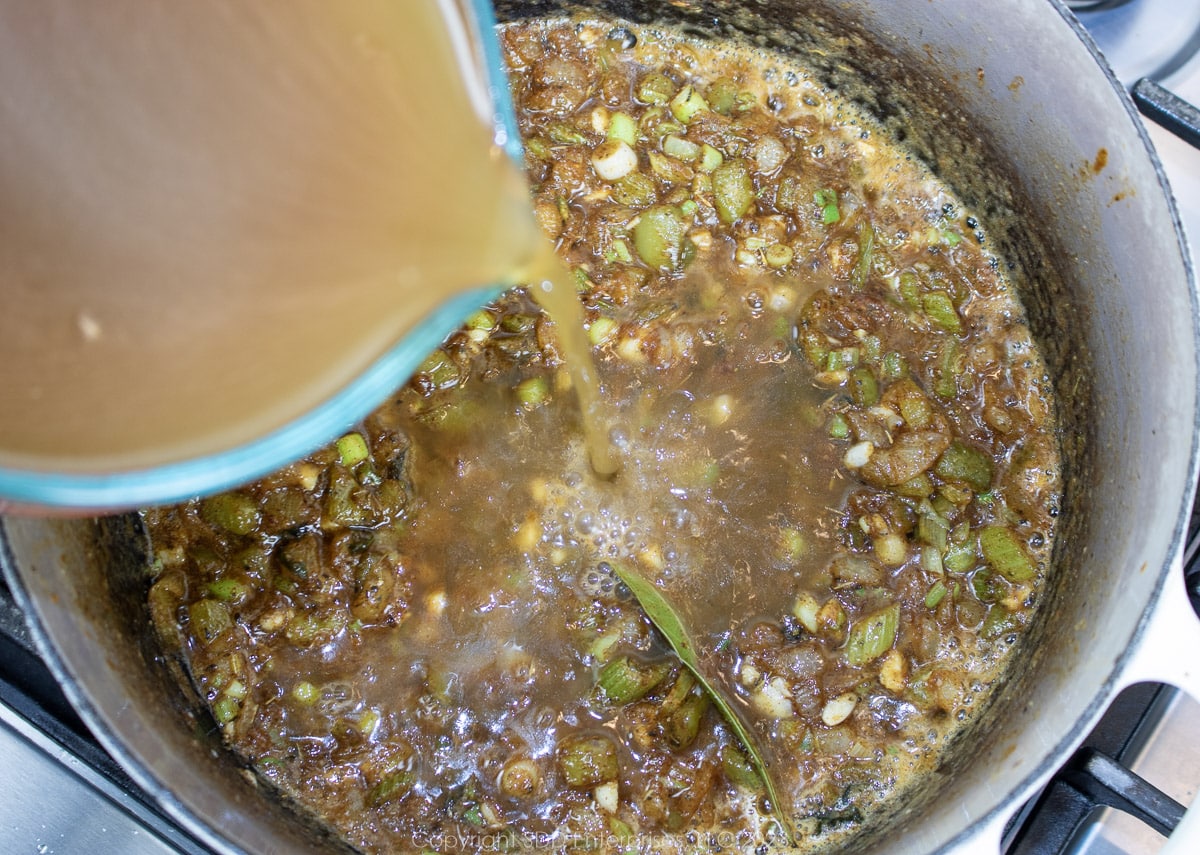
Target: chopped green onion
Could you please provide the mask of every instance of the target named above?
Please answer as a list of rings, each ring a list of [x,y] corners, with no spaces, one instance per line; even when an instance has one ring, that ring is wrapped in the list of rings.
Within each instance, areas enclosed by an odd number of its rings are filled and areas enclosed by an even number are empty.
[[[211,642],[226,630],[232,627],[232,620],[226,606],[217,600],[205,598],[194,603],[188,608],[189,625],[193,631],[193,635],[207,643]]]
[[[214,717],[219,724],[226,724],[234,720],[237,716],[240,710],[240,704],[238,700],[232,697],[227,696],[223,696],[214,703],[211,708]]]
[[[589,340],[593,346],[597,346],[605,342],[614,335],[620,325],[612,318],[601,316],[592,321],[588,328],[588,332]]]
[[[879,397],[878,383],[871,369],[865,366],[856,368],[851,372],[849,386],[851,395],[855,402],[864,407],[871,407],[878,403]]]
[[[399,769],[388,774],[368,790],[365,799],[367,806],[376,807],[384,803],[400,799],[411,790],[416,781],[416,774],[411,769]]]
[[[250,593],[250,586],[243,580],[230,577],[226,577],[210,582],[206,589],[208,594],[220,601],[229,603],[238,604],[247,599]]]
[[[308,681],[301,681],[294,686],[291,693],[292,697],[298,702],[305,705],[310,705],[315,703],[321,696],[320,690],[312,683]]]
[[[976,555],[974,543],[951,546],[946,552],[943,562],[946,568],[951,572],[957,574],[965,574],[976,565]]]
[[[664,726],[664,730],[669,743],[676,749],[686,748],[694,741],[698,734],[703,717],[710,704],[709,696],[701,687],[696,688],[684,700],[670,716]]]
[[[640,172],[632,172],[624,177],[614,182],[611,195],[618,204],[630,207],[645,207],[653,204],[656,200],[657,186],[653,178]]]
[[[920,541],[936,548],[941,551],[945,551],[948,545],[949,523],[939,515],[927,513],[919,516],[917,523],[917,536]]]
[[[794,251],[790,246],[780,243],[775,243],[767,247],[763,253],[763,259],[768,266],[775,269],[780,269],[785,267],[793,261],[794,257]]]

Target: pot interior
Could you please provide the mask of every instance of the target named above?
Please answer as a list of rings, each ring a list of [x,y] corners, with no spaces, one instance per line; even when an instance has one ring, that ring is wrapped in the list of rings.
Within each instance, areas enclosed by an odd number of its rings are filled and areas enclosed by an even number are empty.
[[[973,824],[1015,806],[1062,759],[1099,713],[1179,550],[1195,466],[1197,311],[1180,231],[1141,127],[1066,16],[1041,0],[1011,0],[984,17],[970,4],[846,0],[830,3],[681,3],[654,10],[702,37],[734,35],[796,55],[824,81],[877,117],[983,216],[998,255],[1012,261],[1035,335],[1050,366],[1061,406],[1066,486],[1055,570],[1037,626],[1023,639],[1016,668],[948,760],[896,814],[872,820],[854,848],[889,853],[935,851],[962,837]],[[114,754],[168,809],[213,844],[255,852],[336,850],[337,844],[267,792],[221,747],[212,722],[182,687],[180,663],[158,644],[147,615],[145,541],[135,516],[85,521],[4,519],[5,563],[15,588],[37,619],[37,633],[73,701]],[[611,0],[590,5],[600,12],[647,24],[648,4]],[[500,19],[552,13],[560,4],[500,0]]]

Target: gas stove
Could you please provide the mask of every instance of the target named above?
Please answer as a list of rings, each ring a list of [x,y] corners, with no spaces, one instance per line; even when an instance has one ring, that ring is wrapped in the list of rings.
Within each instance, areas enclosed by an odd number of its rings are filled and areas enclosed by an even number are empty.
[[[184,853],[203,855],[210,851],[162,813],[99,746],[75,714],[35,652],[20,613],[0,581],[0,794],[0,852],[44,855]],[[1149,855],[1161,849],[1164,838],[1200,787],[1200,704],[1172,687],[1143,683],[1121,694],[1069,763],[1011,821],[1004,838],[1004,855]],[[1117,75],[1127,86],[1148,77],[1193,104],[1200,104],[1200,3],[1177,0],[1071,0],[1068,4],[1091,33]],[[1147,129],[1161,157],[1189,235],[1200,241],[1200,152],[1149,121]],[[1193,604],[1200,607],[1200,508],[1194,511],[1186,557]]]

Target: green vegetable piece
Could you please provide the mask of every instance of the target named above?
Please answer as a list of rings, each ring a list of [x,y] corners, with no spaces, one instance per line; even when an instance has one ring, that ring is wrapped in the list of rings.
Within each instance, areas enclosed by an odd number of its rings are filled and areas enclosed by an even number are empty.
[[[461,379],[459,368],[445,352],[439,348],[430,353],[419,367],[416,373],[424,378],[434,389],[446,389],[457,385]]]
[[[547,132],[552,141],[561,145],[579,145],[587,141],[584,135],[567,123],[559,122],[549,126]]]
[[[203,500],[199,510],[201,518],[211,525],[237,535],[249,535],[257,529],[261,521],[261,514],[255,499],[242,493],[232,492],[212,496]]]
[[[964,482],[977,491],[985,491],[990,487],[993,476],[993,463],[990,457],[981,451],[955,440],[939,458],[934,468],[934,473],[945,480]]]
[[[515,393],[518,401],[523,409],[530,410],[537,408],[549,400],[550,392],[548,381],[544,376],[536,376],[524,379],[516,386]]]
[[[991,639],[1020,628],[1020,621],[1015,614],[1000,604],[993,604],[989,608],[980,632],[983,637]]]
[[[763,252],[763,260],[770,267],[774,269],[780,269],[785,267],[793,261],[794,257],[794,251],[790,246],[780,243],[769,245]]]
[[[708,103],[696,88],[688,84],[680,90],[670,102],[670,109],[675,118],[685,124],[691,123],[697,115],[710,109]]]
[[[703,691],[691,692],[667,719],[664,729],[668,742],[676,749],[686,748],[695,740],[699,732],[703,717],[710,704],[709,696]]]
[[[1012,583],[1019,584],[1032,580],[1036,574],[1036,568],[1016,533],[1006,526],[995,524],[983,527],[979,534],[980,548],[984,561],[997,572]]]
[[[693,162],[701,156],[701,147],[695,143],[685,138],[674,134],[670,134],[663,138],[662,143],[663,152],[670,156],[686,162]]]
[[[601,671],[598,678],[598,687],[609,702],[615,705],[623,705],[642,698],[663,680],[671,670],[671,666],[668,662],[648,663],[640,663],[627,656],[621,656],[607,663]]]
[[[727,77],[721,77],[711,83],[707,90],[707,100],[712,110],[722,115],[729,115],[735,106],[738,90],[737,84],[731,79]]]
[[[292,697],[298,702],[304,705],[309,705],[313,704],[320,698],[321,694],[320,690],[312,683],[308,681],[301,681],[294,686],[291,693]]]
[[[924,602],[925,606],[931,610],[936,608],[944,598],[948,591],[947,587],[942,580],[938,580],[927,593]]]
[[[742,752],[732,745],[726,744],[721,750],[722,769],[728,780],[736,786],[753,791],[762,790],[762,781],[751,763]]]
[[[207,587],[207,592],[213,597],[219,601],[236,604],[243,602],[249,597],[250,587],[245,580],[232,577],[225,577],[212,582]]]
[[[367,444],[361,433],[351,432],[339,438],[336,442],[336,447],[343,465],[352,468],[359,463],[369,458],[369,452]]]
[[[936,326],[951,333],[958,334],[962,332],[962,324],[952,300],[949,295],[942,291],[932,291],[922,296],[922,306],[926,315]]]
[[[653,73],[643,78],[639,83],[636,90],[636,96],[638,100],[646,104],[659,105],[667,104],[675,93],[675,84],[662,73]]]
[[[948,549],[944,557],[944,566],[951,572],[957,574],[963,574],[974,568],[976,561],[975,543],[970,543],[952,546]]]
[[[736,222],[748,213],[754,204],[755,190],[750,170],[746,162],[740,158],[724,162],[713,170],[712,175],[714,202],[720,220],[727,225]]]
[[[870,407],[878,403],[880,398],[878,383],[871,369],[866,367],[858,367],[851,372],[849,382],[849,391],[854,401],[861,406]]]
[[[624,112],[616,112],[610,117],[606,135],[608,140],[617,140],[622,141],[631,146],[635,146],[638,138],[638,130],[636,121],[628,114]]]
[[[944,518],[934,513],[924,513],[919,516],[917,523],[917,537],[920,542],[934,547],[940,552],[944,552],[948,547],[949,524]]]
[[[846,418],[841,413],[837,413],[831,418],[829,426],[829,434],[832,439],[844,440],[850,438],[850,426]]]
[[[880,368],[882,379],[889,382],[902,378],[907,372],[904,359],[897,351],[890,351],[883,355]]]
[[[644,212],[633,230],[634,245],[640,258],[650,267],[660,269],[675,269],[682,265],[682,251],[687,226],[681,213],[673,206],[655,206]]]
[[[777,787],[752,733],[739,716],[732,703],[715,684],[711,683],[702,673],[695,645],[680,616],[657,588],[635,571],[618,562],[612,562],[611,567],[620,580],[628,587],[646,615],[667,640],[676,655],[704,689],[738,739],[765,785],[772,808],[776,812],[790,844],[795,845],[796,837]]]
[[[656,182],[650,176],[640,172],[633,172],[614,182],[611,193],[612,199],[622,206],[639,208],[651,205],[656,201],[657,191]]]
[[[587,789],[618,778],[619,764],[616,749],[611,740],[604,736],[596,734],[577,734],[564,738],[558,745],[557,765],[569,787]]]
[[[704,173],[711,173],[724,162],[724,155],[720,150],[705,142],[701,147],[700,156],[699,170]]]
[[[210,643],[226,630],[232,627],[232,620],[226,606],[217,600],[206,598],[193,603],[188,610],[190,627],[196,637],[203,639],[206,643]]]
[[[367,805],[373,808],[387,802],[399,800],[409,793],[416,781],[415,772],[409,769],[400,769],[386,775],[381,780],[368,790],[365,799]]]
[[[343,468],[332,467],[329,486],[326,493],[324,527],[331,528],[346,526],[362,525],[367,521],[368,510],[364,503],[355,501],[355,494],[359,489],[359,485],[355,478]]]
[[[237,699],[229,696],[223,696],[216,701],[212,706],[212,713],[215,720],[221,724],[226,724],[234,720],[237,716],[240,710],[240,704]]]
[[[850,630],[845,648],[846,659],[852,665],[861,666],[872,662],[892,647],[894,643],[899,622],[900,610],[899,604],[895,604],[873,613],[855,622]]]
[[[823,224],[830,225],[837,223],[841,217],[838,205],[838,196],[835,190],[827,188],[814,192],[814,201],[821,208],[822,220]]]

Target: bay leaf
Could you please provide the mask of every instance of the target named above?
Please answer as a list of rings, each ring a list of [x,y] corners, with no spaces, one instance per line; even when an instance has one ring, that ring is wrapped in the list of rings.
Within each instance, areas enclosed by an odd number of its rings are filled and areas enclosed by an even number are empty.
[[[695,643],[678,612],[655,585],[635,570],[619,562],[609,562],[614,573],[629,588],[639,605],[666,640],[683,665],[695,676],[736,736],[765,786],[772,808],[778,818],[790,845],[796,845],[796,838],[778,789],[754,735],[738,714],[732,702],[715,682],[708,679],[702,671]]]

